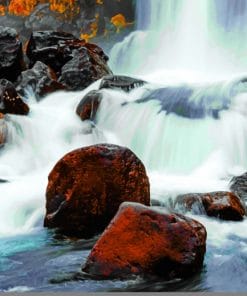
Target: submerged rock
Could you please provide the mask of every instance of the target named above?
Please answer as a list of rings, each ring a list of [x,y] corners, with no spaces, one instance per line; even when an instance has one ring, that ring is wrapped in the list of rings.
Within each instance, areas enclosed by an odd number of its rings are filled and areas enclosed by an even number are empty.
[[[110,89],[120,89],[124,91],[128,92],[138,87],[139,87],[143,86],[146,82],[142,80],[141,80],[126,76],[114,75],[110,75],[103,78],[100,85],[100,89],[105,89],[103,88]]]
[[[133,275],[156,275],[171,279],[179,277],[187,277],[198,271],[202,266],[206,249],[206,230],[203,225],[196,221],[179,214],[170,213],[158,210],[134,203],[123,203],[116,215],[95,245],[92,250],[83,269],[83,271],[100,278],[118,278],[127,277]]]
[[[32,66],[38,61],[40,61],[51,67],[56,73],[59,82],[63,84],[69,90],[81,90],[85,88],[95,81],[103,77],[104,76],[112,73],[107,64],[108,58],[100,47],[94,44],[87,43],[83,40],[76,39],[72,34],[62,32],[46,31],[41,32],[33,32],[27,46],[27,55],[30,60],[30,66]]]
[[[129,149],[114,145],[104,144],[100,144],[79,149],[71,152],[64,156],[55,166],[49,175],[49,180],[46,195],[46,213],[44,225],[50,228],[59,228],[63,233],[80,237],[90,237],[104,230],[117,211],[120,204],[125,201],[132,201],[150,205],[150,194],[149,181],[143,164]]]
[[[100,103],[102,99],[102,94],[100,91],[94,90],[92,91],[91,91],[83,97],[83,98],[78,105],[76,111],[77,115],[81,118],[82,121],[87,120],[91,120],[93,121],[95,117],[99,107]]]
[[[24,68],[23,56],[22,49],[22,44],[18,38],[18,34],[17,34],[16,30],[15,30],[11,28],[0,26],[0,78],[4,78],[9,80],[13,82],[17,79],[18,76]]]
[[[232,180],[230,182],[230,190],[236,194],[246,203],[247,203],[247,173],[242,174],[244,175],[233,177]]]
[[[181,117],[192,119],[201,119],[207,117],[211,117],[215,119],[220,119],[220,112],[229,108],[230,103],[230,99],[229,92],[223,91],[223,85],[214,85],[203,87],[194,87],[186,85],[180,85],[182,86],[161,87],[163,88],[147,89],[146,92],[141,96],[143,97],[135,102],[139,103],[143,103],[154,100],[159,102],[160,106],[160,110],[157,112],[164,112],[169,115],[170,114],[175,114]]]
[[[18,94],[13,84],[9,81],[5,79],[0,79],[0,112],[4,114],[8,113],[11,114],[22,115],[26,115],[29,113],[29,109],[28,105],[24,102]]]
[[[22,95],[24,95],[25,89],[30,88],[31,88],[37,97],[39,98],[44,96],[55,91],[64,89],[65,88],[61,83],[57,82],[57,78],[55,73],[50,67],[39,61],[37,61],[33,67],[33,68],[22,72],[18,80],[17,92],[21,94]]]
[[[231,192],[212,192],[214,193],[196,194],[191,194],[181,195],[177,197],[175,204],[175,208],[183,211],[184,212],[191,211],[195,214],[200,214],[205,213],[209,216],[216,217],[223,220],[242,221],[246,212],[245,207],[241,202],[238,196]]]

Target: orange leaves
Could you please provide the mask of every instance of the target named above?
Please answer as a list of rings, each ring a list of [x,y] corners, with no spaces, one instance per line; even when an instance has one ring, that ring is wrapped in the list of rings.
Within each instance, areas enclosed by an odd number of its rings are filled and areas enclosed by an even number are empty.
[[[79,13],[80,9],[80,8],[76,0],[50,0],[50,9],[64,15],[65,18],[72,18]]]
[[[35,0],[11,0],[8,8],[8,12],[11,14],[13,14],[19,16],[28,16],[32,12],[34,8],[37,3],[37,1]]]
[[[50,9],[64,15],[66,17],[72,17],[78,13],[79,13],[80,8],[76,0],[49,0],[51,1],[45,0],[11,0],[9,5],[8,8],[8,12],[11,14],[18,16],[26,16],[30,15],[33,10],[38,3],[41,3],[50,2]],[[3,15],[5,11],[4,6],[0,5],[0,15]]]
[[[0,5],[0,16],[4,16],[5,14],[5,9],[4,5]]]
[[[75,5],[75,0],[50,0],[50,9],[56,11],[60,13],[64,13],[68,10],[73,10],[73,8]]]
[[[117,31],[118,34],[120,31],[120,29],[124,28],[131,24],[132,23],[127,23],[125,16],[121,14],[118,14],[114,16],[111,19],[111,23],[116,27]]]

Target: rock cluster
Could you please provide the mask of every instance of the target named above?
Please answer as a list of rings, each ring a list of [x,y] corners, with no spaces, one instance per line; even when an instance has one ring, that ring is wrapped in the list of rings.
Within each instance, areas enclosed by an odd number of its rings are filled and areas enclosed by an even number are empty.
[[[65,89],[70,90],[81,90],[85,88],[95,81],[112,72],[107,65],[108,58],[100,47],[94,44],[87,43],[84,41],[76,38],[71,34],[62,32],[46,31],[33,32],[27,45],[27,55],[30,62],[28,67],[33,67],[36,62],[39,61],[50,67],[55,72],[56,76],[53,75],[53,78],[57,77],[57,82],[64,86]]]
[[[26,56],[22,48],[22,44],[15,29],[0,26],[0,80],[0,100],[1,98],[0,112],[22,115],[28,114],[29,108],[23,99],[26,90],[31,89],[39,99],[50,93],[59,90],[82,90],[95,81],[103,77],[112,73],[107,64],[108,58],[100,47],[94,44],[87,43],[83,40],[81,40],[68,33],[52,31],[43,31],[33,32],[26,46]]]

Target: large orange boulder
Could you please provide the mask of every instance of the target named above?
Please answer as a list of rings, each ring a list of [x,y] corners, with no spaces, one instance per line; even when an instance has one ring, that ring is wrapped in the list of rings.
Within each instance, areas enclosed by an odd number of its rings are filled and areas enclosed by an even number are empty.
[[[175,209],[184,212],[190,211],[196,214],[200,214],[205,213],[209,216],[218,218],[224,220],[239,221],[243,220],[246,213],[245,206],[237,195],[231,192],[227,192],[221,191],[223,192],[215,192],[199,194],[191,194],[181,195],[177,197],[175,204]]]
[[[196,221],[179,214],[170,213],[134,203],[123,203],[118,212],[105,231],[96,243],[91,252],[82,270],[90,275],[102,278],[118,278],[134,275],[155,275],[170,279],[177,277],[187,277],[199,270],[202,266],[206,249],[206,230],[203,225]]]
[[[150,193],[149,180],[146,174],[145,167],[133,152],[126,148],[114,145],[104,144],[100,144],[79,149],[71,152],[64,156],[54,167],[49,176],[49,180],[46,195],[46,213],[44,225],[50,228],[59,228],[63,233],[80,237],[90,237],[104,230],[117,211],[121,202],[128,201],[138,202],[146,205],[150,205]]]

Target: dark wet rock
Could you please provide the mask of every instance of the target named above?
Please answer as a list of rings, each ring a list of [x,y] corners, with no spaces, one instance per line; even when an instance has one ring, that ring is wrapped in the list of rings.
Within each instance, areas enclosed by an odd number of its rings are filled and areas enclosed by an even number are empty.
[[[244,175],[238,176],[233,177],[231,181],[230,182],[230,190],[236,194],[246,203],[247,203],[247,173],[242,174]]]
[[[17,79],[18,76],[24,68],[23,56],[22,49],[22,44],[18,38],[18,34],[17,34],[16,30],[6,27],[4,27],[0,26],[0,78],[4,78],[9,80],[13,82]]]
[[[85,88],[95,81],[103,77],[104,76],[112,73],[107,64],[108,58],[100,47],[75,38],[72,34],[62,32],[46,31],[34,32],[29,40],[27,48],[27,54],[30,60],[30,67],[37,61],[41,61],[55,70],[56,74],[59,78],[58,81],[64,85],[69,90],[81,90]]]
[[[155,275],[170,279],[188,277],[198,271],[202,266],[206,249],[206,230],[204,226],[198,222],[182,215],[159,210],[141,205],[136,203],[123,203],[116,215],[95,245],[92,250],[83,269],[83,271],[93,276],[105,279],[112,278],[119,278],[128,277],[132,275]]]
[[[0,179],[0,183],[8,183],[9,181],[4,179]]]
[[[165,204],[162,202],[156,199],[152,199],[151,202],[151,206],[162,207],[164,207]]]
[[[37,97],[38,98],[40,98],[48,94],[56,91],[59,90],[65,89],[65,88],[61,83],[57,82],[57,78],[55,72],[48,66],[43,63],[38,61],[39,62],[36,62],[32,69],[27,70],[22,72],[18,79],[18,85],[16,89],[17,91],[20,95],[24,95],[26,89],[31,88]]]
[[[40,61],[48,65],[57,72],[60,72],[62,67],[70,60],[73,58],[72,53],[73,49],[78,48],[85,45],[85,43],[75,38],[72,34],[63,32],[49,31],[37,31],[33,32],[28,43],[27,48],[27,55],[30,60],[30,68],[38,61]]]
[[[149,181],[143,164],[129,149],[114,145],[104,144],[100,144],[79,149],[71,152],[64,156],[55,166],[49,175],[49,180],[46,193],[46,213],[44,225],[50,228],[59,228],[62,233],[69,235],[74,235],[80,237],[90,237],[104,230],[117,211],[120,204],[125,201],[132,201],[150,205],[150,196]]]
[[[102,80],[99,88],[102,89],[120,89],[124,91],[128,92],[136,88],[143,86],[146,82],[142,80],[141,80],[126,76],[114,75],[109,75],[105,77]]]
[[[96,115],[101,101],[103,96],[101,92],[96,90],[92,90],[94,91],[91,91],[83,97],[83,98],[78,105],[76,111],[77,115],[81,118],[82,121],[87,120],[95,121],[94,120]]]
[[[0,79],[0,112],[4,114],[8,113],[11,114],[22,115],[26,115],[29,113],[29,109],[28,105],[24,102],[18,94],[13,84],[9,81],[5,79]]]
[[[191,211],[195,214],[201,214],[206,213],[206,215],[216,217],[223,220],[239,221],[243,220],[244,216],[245,216],[246,212],[245,208],[238,196],[231,192],[211,192],[213,193],[197,194],[191,194],[181,195],[177,197],[175,204],[175,209],[179,210],[184,212]]]
[[[108,59],[97,45],[87,44],[85,46],[72,52],[73,58],[62,67],[61,75],[58,81],[65,85],[68,90],[80,90],[84,89],[94,82],[106,75],[111,74],[111,71],[107,65],[107,61]]]

